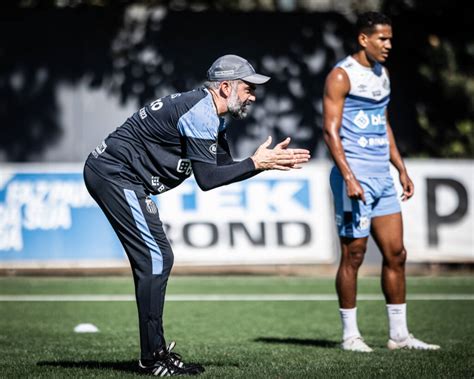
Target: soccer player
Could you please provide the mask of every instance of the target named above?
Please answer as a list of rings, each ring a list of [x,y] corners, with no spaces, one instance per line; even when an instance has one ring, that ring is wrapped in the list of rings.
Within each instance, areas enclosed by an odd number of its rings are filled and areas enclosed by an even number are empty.
[[[387,107],[390,95],[390,82],[387,70],[383,65],[391,49],[392,30],[390,18],[380,13],[368,12],[361,15],[357,22],[358,51],[339,62],[326,79],[323,103],[324,115],[324,138],[335,163],[330,175],[330,182],[335,204],[336,220],[341,246],[341,257],[336,279],[343,333],[342,349],[361,352],[372,352],[371,348],[365,343],[358,329],[356,314],[357,272],[363,261],[369,234],[373,237],[383,257],[382,274],[382,288],[385,296],[389,325],[389,338],[387,346],[390,350],[403,348],[427,350],[439,349],[438,345],[428,344],[414,337],[407,328],[406,308],[405,273],[406,251],[403,242],[403,231],[401,210],[389,168],[391,162],[398,171],[403,190],[402,201],[410,199],[414,193],[414,187],[396,145],[394,136],[387,117]]]
[[[139,321],[141,356],[139,367],[143,372],[158,376],[164,376],[198,374],[205,369],[199,365],[185,364],[179,355],[173,352],[174,342],[167,346],[165,342],[162,317],[167,283],[174,259],[172,250],[165,234],[156,205],[149,195],[162,193],[176,187],[193,173],[199,187],[205,191],[249,178],[265,170],[290,170],[309,160],[309,151],[304,149],[289,149],[289,137],[270,150],[271,140],[270,136],[252,156],[241,161],[233,161],[226,138],[226,121],[221,117],[227,114],[242,120],[247,114],[249,105],[256,100],[255,86],[266,82],[271,78],[257,73],[248,61],[236,55],[226,55],[217,59],[208,70],[205,85],[189,92],[172,94],[155,100],[137,111],[103,141],[88,157],[84,169],[84,178],[88,191],[104,212],[119,238],[129,259],[133,274]]]

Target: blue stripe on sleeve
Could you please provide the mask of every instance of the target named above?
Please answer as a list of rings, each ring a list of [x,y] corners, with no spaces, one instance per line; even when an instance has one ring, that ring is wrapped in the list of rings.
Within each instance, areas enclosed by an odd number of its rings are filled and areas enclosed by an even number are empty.
[[[177,127],[181,135],[198,139],[209,140],[216,140],[221,121],[217,115],[213,105],[211,95],[208,95],[195,104],[190,110],[180,117]]]

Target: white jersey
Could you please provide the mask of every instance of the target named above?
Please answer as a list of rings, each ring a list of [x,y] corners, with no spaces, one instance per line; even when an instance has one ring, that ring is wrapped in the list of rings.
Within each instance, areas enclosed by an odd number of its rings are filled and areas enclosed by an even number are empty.
[[[345,100],[344,104],[340,134],[346,157],[349,164],[356,177],[377,177],[390,176],[389,167],[389,143],[386,125],[386,108],[390,99],[390,82],[386,71],[382,65],[377,62],[373,68],[363,66],[355,60],[352,56],[348,56],[336,65],[347,73],[350,83],[350,90]]]

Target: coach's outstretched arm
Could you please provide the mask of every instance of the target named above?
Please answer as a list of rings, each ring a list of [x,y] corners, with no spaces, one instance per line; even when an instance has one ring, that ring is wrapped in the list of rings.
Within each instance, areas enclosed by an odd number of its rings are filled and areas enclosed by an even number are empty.
[[[225,165],[220,165],[194,161],[192,163],[193,170],[196,181],[202,190],[207,191],[217,187],[244,180],[265,170],[281,170],[286,171],[292,169],[299,169],[301,164],[308,162],[310,155],[308,150],[304,149],[287,149],[291,139],[287,138],[278,144],[272,149],[267,148],[271,145],[272,138],[268,137],[266,141],[262,143],[253,155],[245,160]]]
[[[308,150],[304,149],[289,149],[287,148],[291,140],[289,137],[278,144],[272,149],[268,149],[272,141],[271,135],[269,136],[265,142],[259,146],[259,147],[251,158],[253,161],[257,170],[267,170],[274,169],[286,171],[292,169],[297,169],[301,168],[300,164],[308,162],[310,155]]]

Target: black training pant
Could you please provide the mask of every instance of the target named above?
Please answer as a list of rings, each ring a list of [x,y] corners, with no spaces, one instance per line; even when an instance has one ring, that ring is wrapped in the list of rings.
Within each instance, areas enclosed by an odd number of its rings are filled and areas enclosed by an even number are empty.
[[[142,190],[138,189],[132,185],[127,187],[123,182],[117,183],[106,180],[97,174],[86,164],[84,171],[84,178],[87,189],[105,214],[120,240],[130,261],[135,285],[135,292],[139,317],[141,360],[149,360],[153,358],[153,353],[165,347],[165,343],[162,320],[167,282],[174,260],[173,252],[164,232],[156,205]]]

